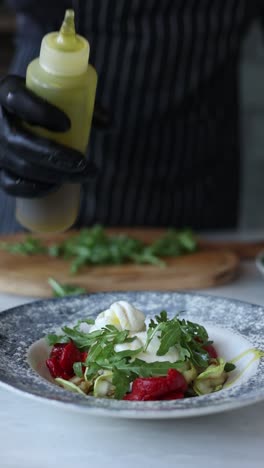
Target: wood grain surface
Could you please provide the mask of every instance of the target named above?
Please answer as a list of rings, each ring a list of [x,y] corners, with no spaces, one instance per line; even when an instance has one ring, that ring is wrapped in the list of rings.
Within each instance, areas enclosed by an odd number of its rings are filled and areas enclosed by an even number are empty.
[[[203,245],[199,252],[175,258],[166,259],[166,267],[129,264],[114,266],[101,266],[85,267],[74,276],[69,273],[70,262],[61,259],[40,255],[32,256],[16,255],[0,250],[0,292],[37,297],[48,297],[53,294],[47,281],[50,276],[60,282],[83,286],[88,292],[122,290],[179,290],[212,287],[231,281],[238,272],[239,264],[239,257],[234,253],[222,248],[218,250]],[[158,230],[122,229],[122,233],[126,233],[149,243],[161,235],[164,231]],[[67,238],[72,235],[74,231],[54,236],[38,235],[47,245]],[[1,237],[0,241],[16,242],[24,240],[27,235],[23,234],[16,234],[8,236]],[[107,231],[113,233],[121,232],[115,229]]]

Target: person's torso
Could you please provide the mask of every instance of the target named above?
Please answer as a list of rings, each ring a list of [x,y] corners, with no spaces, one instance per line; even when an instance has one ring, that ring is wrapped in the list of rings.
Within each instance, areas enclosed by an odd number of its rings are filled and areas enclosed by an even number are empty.
[[[234,225],[237,219],[239,174],[237,65],[243,32],[250,18],[249,3],[245,0],[168,0],[129,1],[94,0],[85,3],[85,10],[79,15],[81,31],[89,38],[91,46],[91,59],[99,74],[97,97],[113,114],[114,121],[113,130],[104,136],[94,132],[88,152],[102,170],[94,193],[94,187],[85,199],[82,222],[89,219],[107,224],[167,225],[204,227],[213,226]]]
[[[91,60],[99,75],[97,98],[113,115],[112,128],[105,134],[93,130],[88,152],[101,170],[95,185],[86,188],[80,219],[80,224],[88,224],[96,221],[108,225],[165,225],[202,227],[230,227],[236,223],[238,206],[239,156],[237,67],[241,43],[245,29],[256,12],[254,3],[245,0],[129,0],[81,0],[75,2],[79,31],[88,38],[91,48]],[[53,25],[63,14],[63,9],[73,3],[65,1],[57,2]],[[39,23],[39,12],[32,13]]]

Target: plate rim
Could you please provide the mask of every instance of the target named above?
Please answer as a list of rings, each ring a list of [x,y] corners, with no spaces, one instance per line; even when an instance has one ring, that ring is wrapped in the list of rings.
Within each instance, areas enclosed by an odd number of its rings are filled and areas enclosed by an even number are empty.
[[[91,407],[78,405],[77,403],[66,402],[58,400],[54,400],[38,395],[24,391],[0,380],[0,387],[5,390],[9,390],[14,393],[33,401],[40,402],[52,406],[56,408],[65,409],[85,415],[122,419],[171,419],[189,419],[195,417],[207,416],[224,412],[242,409],[248,406],[254,405],[264,400],[264,395],[254,399],[246,399],[214,406],[215,405],[200,408],[180,409],[175,409],[159,411],[147,410],[143,411],[139,409],[127,410],[123,409],[113,410],[106,408]]]
[[[114,409],[103,407],[89,406],[83,405],[76,401],[74,402],[53,399],[24,390],[2,380],[0,375],[0,386],[10,390],[31,399],[51,404],[54,406],[61,407],[87,414],[99,416],[107,416],[131,419],[171,419],[195,417],[217,413],[240,408],[262,401],[264,398],[264,389],[262,394],[245,396],[236,401],[232,400],[220,402],[216,405],[213,402],[207,406],[186,408],[177,408],[158,410],[149,409],[145,407],[143,412],[141,408],[122,409],[124,408]],[[225,301],[239,305],[255,307],[262,309],[264,313],[264,307],[258,304],[242,300],[190,291],[161,291],[157,290],[153,291],[145,290],[147,291],[121,291],[90,293],[78,296],[79,299],[83,297],[89,300],[90,297],[107,296],[115,294],[125,294],[140,295],[157,293],[158,294],[168,295],[172,294],[184,297],[188,296],[206,299]],[[57,298],[41,299],[9,308],[0,313],[0,323],[2,318],[10,314],[15,314],[25,307],[31,308],[35,306],[39,307],[43,304],[63,303],[73,300],[74,296],[68,296],[63,298]],[[238,331],[232,330],[242,336],[247,337]],[[38,378],[45,380],[42,376]]]

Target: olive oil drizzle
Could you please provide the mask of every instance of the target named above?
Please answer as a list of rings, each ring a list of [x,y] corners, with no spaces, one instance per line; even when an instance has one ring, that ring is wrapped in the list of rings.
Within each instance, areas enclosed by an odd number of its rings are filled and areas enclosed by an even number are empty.
[[[252,358],[242,371],[237,375],[235,379],[234,379],[228,383],[228,382],[224,385],[224,389],[225,388],[232,386],[240,378],[253,363],[263,357],[264,357],[264,351],[255,348],[251,348],[241,353],[237,356],[228,362],[234,363],[233,364],[239,361],[243,358],[248,355],[253,354]]]

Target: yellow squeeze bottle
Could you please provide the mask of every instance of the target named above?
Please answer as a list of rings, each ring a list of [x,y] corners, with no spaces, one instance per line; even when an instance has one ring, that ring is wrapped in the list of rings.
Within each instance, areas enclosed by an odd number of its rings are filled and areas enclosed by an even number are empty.
[[[65,112],[71,121],[71,128],[66,132],[52,132],[39,127],[30,126],[30,130],[39,135],[43,136],[80,151],[85,154],[90,132],[96,90],[97,76],[95,69],[89,64],[89,44],[85,38],[75,33],[74,18],[74,10],[67,10],[60,32],[53,32],[48,34],[43,38],[39,57],[31,62],[27,68],[26,81],[27,87]],[[51,194],[35,199],[16,198],[16,217],[20,224],[32,231],[39,232],[57,232],[66,230],[74,224],[78,215],[80,203],[80,185],[67,183]]]

